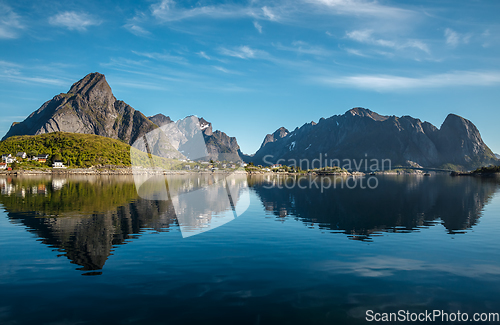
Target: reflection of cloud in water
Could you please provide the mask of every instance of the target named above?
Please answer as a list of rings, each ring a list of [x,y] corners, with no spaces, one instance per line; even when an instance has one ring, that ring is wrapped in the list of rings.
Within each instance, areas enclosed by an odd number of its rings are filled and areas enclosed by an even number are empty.
[[[400,271],[415,271],[422,272],[427,271],[453,274],[453,275],[472,278],[478,278],[490,275],[495,276],[500,275],[500,267],[495,265],[483,264],[457,264],[452,267],[448,264],[432,263],[414,259],[400,258],[388,256],[376,256],[360,258],[352,262],[334,261],[327,261],[317,266],[318,270],[344,274],[344,273],[353,274],[364,277],[389,277]]]

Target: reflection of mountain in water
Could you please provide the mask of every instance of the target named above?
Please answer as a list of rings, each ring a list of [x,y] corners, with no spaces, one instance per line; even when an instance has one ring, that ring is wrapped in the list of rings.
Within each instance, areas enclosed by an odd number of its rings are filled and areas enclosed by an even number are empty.
[[[25,225],[42,239],[43,243],[59,249],[74,263],[80,265],[82,270],[97,270],[102,269],[114,246],[123,244],[127,239],[135,238],[142,228],[152,228],[158,231],[163,231],[176,222],[172,204],[168,201],[151,201],[138,198],[133,181],[130,177],[113,177],[93,177],[60,179],[40,178],[0,178],[0,186],[2,190],[0,201],[7,211],[10,219]]]
[[[288,177],[287,185],[283,182],[286,178],[281,177],[281,182],[276,178],[249,177],[249,184],[260,197],[266,210],[281,218],[289,216],[295,217],[308,225],[317,224],[320,228],[348,234],[350,238],[363,240],[370,239],[370,235],[381,231],[392,232],[409,232],[421,227],[431,226],[439,219],[450,234],[462,232],[476,224],[485,205],[498,188],[498,182],[494,180],[469,177],[454,178],[447,176],[426,177],[384,176],[377,176],[379,181],[377,189],[341,188],[338,182],[336,188],[323,189],[323,193],[310,180],[301,182],[302,187],[307,186],[307,189],[301,189],[297,186],[292,186],[294,181]]]
[[[183,237],[189,237],[218,227],[232,220],[245,211],[250,202],[246,174],[233,173],[229,174],[206,174],[172,175],[153,177],[137,175],[134,178],[138,189],[139,197],[153,199],[167,199],[173,204],[176,214],[178,223]]]
[[[58,249],[74,263],[81,266],[81,271],[101,270],[115,247],[130,239],[136,238],[143,228],[149,228],[158,231],[167,231],[170,226],[175,225],[188,232],[184,237],[212,229],[235,218],[233,212],[234,208],[228,198],[230,192],[235,205],[239,203],[241,189],[246,186],[246,175],[224,177],[193,174],[189,176],[173,176],[168,178],[169,195],[162,197],[162,184],[165,189],[165,178],[159,177],[141,187],[142,196],[137,195],[136,184],[133,178],[128,176],[93,176],[60,178],[40,177],[0,178],[0,201],[7,211],[10,219],[26,226],[40,238],[43,243]],[[229,212],[228,217],[224,217],[224,212]],[[187,194],[194,194],[194,199]]]

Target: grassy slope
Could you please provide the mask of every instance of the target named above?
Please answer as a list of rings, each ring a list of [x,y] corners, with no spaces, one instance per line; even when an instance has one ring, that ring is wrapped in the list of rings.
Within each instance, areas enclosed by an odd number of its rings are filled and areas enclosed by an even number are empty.
[[[115,139],[94,135],[74,133],[58,132],[31,136],[12,136],[5,140],[0,142],[0,154],[10,154],[14,155],[18,152],[25,152],[30,156],[41,154],[49,154],[49,159],[54,155],[59,154],[65,164],[70,167],[87,167],[100,165],[131,166],[131,162],[130,153],[131,147],[127,144]],[[134,157],[135,161],[143,162],[142,165],[147,166],[147,154],[134,149]],[[42,164],[34,162],[24,162],[19,166],[36,167],[46,167],[50,165],[50,160],[46,164]],[[165,163],[170,163],[172,160],[155,157]]]

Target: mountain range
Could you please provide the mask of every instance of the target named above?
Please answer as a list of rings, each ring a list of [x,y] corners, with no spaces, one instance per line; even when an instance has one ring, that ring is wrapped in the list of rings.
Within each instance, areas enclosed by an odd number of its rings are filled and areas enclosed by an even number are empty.
[[[53,132],[63,132],[92,134],[121,140],[130,145],[135,143],[145,135],[158,128],[174,122],[167,116],[160,114],[148,117],[124,102],[116,99],[104,75],[96,72],[91,73],[72,85],[69,91],[55,96],[31,114],[22,122],[13,124],[2,140],[15,135],[35,135]],[[212,124],[200,117],[199,122],[207,148],[208,156],[204,159],[223,160],[231,160],[240,161],[239,148],[236,138],[227,136],[224,132],[212,130]],[[168,147],[167,150],[159,150],[155,154],[168,158],[186,158],[177,148]]]
[[[285,164],[302,159],[311,161],[318,158],[338,161],[364,159],[390,159],[393,165],[411,166],[442,167],[471,169],[481,166],[500,163],[498,159],[483,141],[477,128],[472,122],[454,114],[449,114],[439,129],[430,123],[408,116],[397,117],[380,115],[368,109],[356,107],[343,114],[320,119],[318,123],[313,122],[307,123],[291,132],[282,126],[271,134],[266,135],[259,150],[254,155],[246,155],[242,153],[236,139],[219,130],[213,131],[211,123],[202,118],[190,116],[183,120],[194,122],[198,125],[203,135],[208,155],[201,160],[227,160],[252,162],[265,165],[280,162]],[[35,135],[59,131],[77,133],[93,134],[120,140],[130,145],[141,142],[145,135],[159,128],[166,130],[176,123],[168,116],[158,114],[148,117],[124,102],[116,99],[104,75],[96,72],[91,73],[72,85],[69,91],[55,96],[31,114],[22,122],[13,124],[2,140],[15,135]],[[169,158],[185,158],[183,147],[184,140],[180,139],[169,143],[153,143],[152,147],[160,148],[156,154]],[[138,148],[146,152],[146,147]]]
[[[253,155],[244,158],[259,164],[268,164],[280,162],[284,164],[290,161],[304,159],[310,161],[318,158],[321,154],[322,159],[343,161],[344,159],[355,160],[373,159],[377,160],[390,159],[393,165],[410,166],[441,167],[454,168],[458,166],[468,169],[472,169],[486,165],[499,163],[498,159],[483,141],[478,130],[472,122],[454,114],[449,114],[439,129],[430,123],[408,116],[397,117],[380,115],[368,109],[358,107],[349,110],[344,115],[335,115],[328,118],[321,118],[318,123],[313,122],[307,123],[291,132],[283,127],[266,136],[259,150]]]

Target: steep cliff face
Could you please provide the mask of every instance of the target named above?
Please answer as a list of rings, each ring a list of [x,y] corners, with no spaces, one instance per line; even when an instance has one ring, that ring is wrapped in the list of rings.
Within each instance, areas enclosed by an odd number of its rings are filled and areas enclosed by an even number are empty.
[[[307,159],[308,160],[317,159],[320,155],[330,163],[331,159],[337,159],[341,161],[345,159],[355,160],[364,159],[390,159],[393,166],[399,164],[407,166],[414,163],[428,167],[438,167],[450,164],[471,168],[498,162],[494,155],[482,140],[479,132],[472,122],[452,114],[448,116],[440,129],[427,122],[407,116],[398,117],[394,116],[383,116],[364,108],[354,108],[341,115],[337,115],[326,119],[322,118],[318,124],[308,123],[285,135],[281,128],[271,135],[267,135],[261,147],[254,156],[246,159],[261,164],[275,163],[279,160],[284,163],[291,160]]]
[[[207,121],[203,118],[199,118],[200,129],[202,130],[208,154],[208,159],[214,160],[225,161],[231,161],[236,162],[242,160],[239,153],[240,152],[240,148],[235,137],[230,137],[225,133],[219,130],[213,131],[211,123]]]
[[[93,134],[122,140],[127,143],[131,144],[139,137],[154,129],[156,125],[145,117],[142,113],[136,110],[124,102],[116,99],[113,95],[112,91],[103,74],[97,73],[91,73],[73,85],[67,93],[61,93],[45,103],[22,122],[13,125],[3,139],[16,135],[34,135],[59,131],[77,133]]]
[[[442,125],[435,139],[436,145],[440,153],[452,164],[463,164],[477,166],[489,164],[491,159],[496,157],[492,151],[484,143],[478,130],[472,122],[454,114],[449,114]]]

